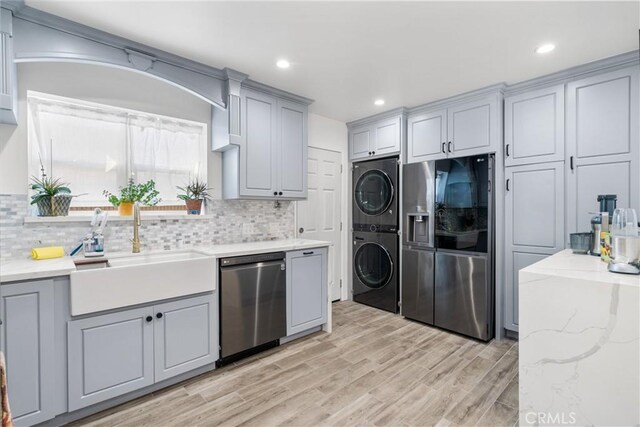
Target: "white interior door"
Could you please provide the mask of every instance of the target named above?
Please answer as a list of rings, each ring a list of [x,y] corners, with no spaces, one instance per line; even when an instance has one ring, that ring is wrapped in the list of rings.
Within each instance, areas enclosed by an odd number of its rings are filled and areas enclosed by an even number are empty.
[[[341,282],[340,278],[341,266],[340,218],[341,214],[341,156],[339,152],[309,147],[308,152],[308,196],[307,200],[297,202],[297,225],[298,237],[302,238],[329,241],[334,244],[329,251],[329,289],[332,301],[339,300],[341,296]]]

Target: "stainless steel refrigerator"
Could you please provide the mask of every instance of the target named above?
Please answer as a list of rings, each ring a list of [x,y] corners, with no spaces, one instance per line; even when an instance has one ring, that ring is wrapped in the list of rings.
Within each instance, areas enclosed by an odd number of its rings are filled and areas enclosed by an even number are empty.
[[[402,314],[406,317],[486,341],[494,337],[494,242],[493,155],[483,155],[404,165],[403,174]]]

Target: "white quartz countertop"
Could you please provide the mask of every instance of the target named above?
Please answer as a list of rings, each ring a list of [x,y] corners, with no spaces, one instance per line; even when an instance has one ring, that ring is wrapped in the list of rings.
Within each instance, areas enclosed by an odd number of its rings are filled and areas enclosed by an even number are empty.
[[[607,263],[601,261],[600,257],[578,254],[573,254],[571,250],[567,249],[557,253],[544,259],[521,270],[527,273],[534,273],[550,276],[555,276],[573,279],[580,279],[591,282],[600,282],[604,283],[626,285],[640,287],[640,276],[636,275],[614,273],[607,271]]]
[[[66,257],[46,260],[20,259],[0,262],[0,283],[61,276],[65,276],[76,270],[73,260],[81,257]],[[289,251],[331,246],[331,242],[305,239],[289,239],[283,240],[252,242],[220,245],[202,246],[192,248],[203,253],[217,258],[283,251]],[[110,257],[107,252],[106,257]]]

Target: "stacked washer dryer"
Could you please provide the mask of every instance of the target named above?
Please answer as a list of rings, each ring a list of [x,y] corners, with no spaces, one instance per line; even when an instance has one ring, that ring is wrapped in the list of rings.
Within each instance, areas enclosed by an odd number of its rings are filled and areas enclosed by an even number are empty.
[[[398,312],[399,283],[398,278],[398,233],[398,159],[394,157],[361,162],[353,164],[353,299],[357,302],[395,313]]]

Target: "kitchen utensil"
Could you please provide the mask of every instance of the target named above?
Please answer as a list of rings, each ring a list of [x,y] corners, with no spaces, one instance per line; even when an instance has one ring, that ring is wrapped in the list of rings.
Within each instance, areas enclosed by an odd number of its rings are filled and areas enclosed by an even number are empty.
[[[638,236],[638,219],[635,210],[630,208],[619,208],[614,210],[611,227],[611,234],[617,236],[631,236],[635,237]]]
[[[587,254],[592,246],[592,238],[593,234],[590,232],[584,232],[580,233],[570,233],[570,246],[574,254]]]

